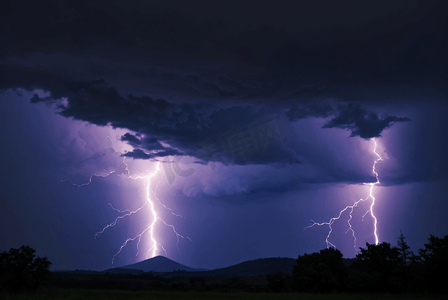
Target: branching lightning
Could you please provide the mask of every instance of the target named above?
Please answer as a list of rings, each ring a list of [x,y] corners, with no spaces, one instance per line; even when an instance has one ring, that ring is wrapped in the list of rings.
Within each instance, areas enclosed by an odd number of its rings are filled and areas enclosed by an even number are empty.
[[[157,163],[154,171],[148,174],[135,176],[131,176],[127,164],[126,165],[126,169],[128,173],[128,179],[142,179],[146,181],[146,197],[144,204],[134,210],[120,210],[116,208],[110,203],[108,203],[113,210],[124,214],[119,216],[112,222],[104,226],[102,230],[95,233],[95,239],[100,236],[108,229],[115,226],[119,220],[123,219],[137,213],[147,206],[149,206],[151,222],[142,232],[135,236],[127,239],[123,242],[118,251],[112,256],[112,267],[116,256],[120,254],[123,249],[130,242],[137,240],[137,250],[136,257],[140,252],[139,246],[143,235],[147,233],[149,234],[150,248],[148,251],[146,258],[155,257],[161,251],[163,251],[167,257],[167,251],[160,242],[156,240],[155,229],[158,221],[160,221],[166,226],[171,228],[176,237],[177,247],[179,250],[179,238],[186,239],[191,240],[191,239],[178,233],[174,225],[168,223],[159,217],[155,207],[155,203],[153,199],[157,200],[158,204],[169,211],[173,216],[184,218],[182,215],[174,213],[174,211],[161,202],[156,196],[156,192],[161,180],[161,178],[153,191],[151,188],[151,183],[152,179],[160,170],[160,162]],[[88,182],[80,184],[73,183],[70,179],[59,180],[58,182],[69,182],[73,185],[79,187],[87,186],[92,183],[92,176],[106,177],[115,172],[113,171],[104,176],[100,175],[91,175]]]
[[[151,180],[160,170],[160,162],[157,162],[156,168],[152,173],[145,175],[141,175],[133,177],[131,175],[127,178],[136,179],[143,179],[147,180],[146,189],[146,200],[144,205],[134,211],[128,211],[126,214],[116,218],[114,222],[106,226],[100,233],[100,234],[110,227],[115,225],[119,218],[123,218],[137,212],[147,205],[149,205],[151,217],[151,221],[148,227],[145,228],[141,233],[134,237],[126,239],[112,259],[112,266],[116,256],[121,253],[122,249],[131,241],[137,240],[137,252],[136,257],[139,253],[139,247],[142,236],[147,232],[149,233],[149,238],[151,246],[148,251],[147,258],[155,257],[158,253],[160,249],[163,250],[166,257],[167,252],[161,243],[158,242],[155,236],[154,231],[158,221],[160,221],[166,226],[171,228],[176,236],[177,243],[176,244],[179,250],[179,238],[185,238],[191,241],[190,237],[186,237],[178,233],[173,225],[167,223],[159,217],[155,208],[153,198],[156,199],[161,206],[170,211],[173,216],[183,217],[180,215],[174,213],[172,209],[163,204],[156,196],[156,191],[161,181],[161,179],[157,184],[155,190],[151,190]],[[151,191],[153,195],[152,199],[151,195]]]
[[[80,184],[73,183],[70,179],[60,179],[59,176],[57,176],[59,180],[58,179],[58,183],[66,182],[70,182],[73,185],[79,187],[87,186],[91,184],[92,183],[92,179],[94,176],[97,177],[107,177],[112,174],[116,172],[114,171],[112,171],[105,175],[96,175],[94,174],[90,176],[88,182],[87,182]]]
[[[347,206],[340,211],[337,217],[331,218],[328,222],[324,222],[320,223],[311,220],[312,224],[304,229],[310,228],[314,226],[329,226],[329,231],[326,237],[325,241],[327,248],[331,247],[336,248],[336,246],[329,240],[333,230],[332,226],[336,220],[339,220],[344,212],[349,211],[349,217],[347,222],[348,226],[346,233],[350,231],[353,237],[355,251],[357,251],[356,244],[357,239],[353,228],[351,222],[353,215],[352,215],[354,210],[358,205],[360,203],[366,201],[370,199],[371,203],[369,208],[362,217],[362,221],[366,215],[370,214],[373,220],[374,224],[374,228],[373,232],[375,239],[375,244],[379,243],[377,228],[377,219],[374,213],[375,199],[373,193],[373,189],[376,185],[380,183],[376,169],[376,164],[384,159],[376,152],[377,144],[373,137],[374,147],[373,152],[377,157],[373,163],[372,172],[375,175],[376,181],[371,183],[364,183],[364,185],[370,185],[369,194],[366,198],[362,198],[357,201],[352,205]]]
[[[136,213],[145,207],[148,202],[145,202],[145,204],[137,209],[133,211],[127,210],[122,211],[117,209],[112,206],[112,204],[108,203],[111,207],[112,209],[121,213],[126,212],[126,214],[119,216],[111,223],[107,225],[100,231],[95,233],[95,238],[99,237],[105,230],[116,225],[117,221],[131,215]]]

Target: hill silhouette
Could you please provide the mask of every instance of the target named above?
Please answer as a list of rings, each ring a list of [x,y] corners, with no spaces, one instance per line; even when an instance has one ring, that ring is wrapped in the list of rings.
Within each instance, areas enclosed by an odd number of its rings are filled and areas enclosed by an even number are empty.
[[[247,261],[234,265],[228,267],[210,270],[189,267],[162,256],[158,256],[137,263],[116,268],[108,269],[101,273],[122,274],[131,274],[136,275],[149,272],[156,273],[160,276],[167,277],[231,277],[236,276],[243,277],[265,275],[281,272],[291,274],[297,262],[295,258],[263,258]],[[354,259],[343,259],[343,263],[346,268],[353,264]]]
[[[246,261],[238,264],[223,268],[208,271],[204,271],[197,275],[208,277],[208,276],[215,277],[226,277],[239,276],[243,277],[248,276],[252,276],[265,275],[278,272],[288,273],[292,273],[293,268],[296,263],[296,259],[290,258],[282,258],[261,258],[259,259]]]
[[[135,273],[139,270],[145,272],[159,272],[167,273],[165,272],[183,271],[192,272],[203,271],[206,269],[198,269],[190,267],[183,265],[165,257],[161,256],[157,256],[152,258],[133,264],[111,269],[106,270],[105,272],[116,273]]]
[[[227,277],[238,276],[242,277],[251,276],[265,275],[278,272],[288,273],[291,274],[295,264],[296,264],[296,259],[290,258],[264,258],[247,261],[227,267],[213,270],[197,269],[186,266],[162,256],[158,256],[133,264],[124,266],[117,268],[109,269],[103,272],[119,274],[136,274],[146,272],[159,273],[158,276],[169,277]]]

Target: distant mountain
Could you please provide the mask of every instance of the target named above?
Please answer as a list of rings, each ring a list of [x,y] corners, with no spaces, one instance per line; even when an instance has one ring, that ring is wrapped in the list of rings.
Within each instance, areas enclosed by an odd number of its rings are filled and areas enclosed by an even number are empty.
[[[186,277],[221,277],[244,276],[250,276],[265,275],[278,272],[279,271],[291,274],[296,263],[296,259],[290,258],[265,258],[248,261],[243,262],[229,267],[212,270],[198,269],[192,268],[181,264],[162,256],[158,256],[137,263],[116,268],[105,270],[104,272],[119,274],[138,274],[144,272],[148,272],[165,273],[159,275],[166,277],[175,277],[179,276]]]
[[[116,268],[109,269],[102,272],[79,270],[64,272],[71,273],[80,273],[84,274],[97,273],[126,274],[138,275],[147,272],[159,273],[158,276],[169,277],[242,277],[264,275],[280,272],[292,274],[293,269],[297,262],[296,258],[264,258],[247,261],[227,267],[213,270],[209,270],[193,268],[186,266],[162,256],[158,256],[137,263]],[[343,258],[343,263],[345,267],[350,267],[356,259],[350,258]]]
[[[197,269],[186,266],[181,264],[162,256],[157,256],[134,264],[123,266],[119,268],[109,269],[104,272],[117,273],[134,273],[138,270],[145,272],[162,272],[167,273],[165,272],[181,271],[194,272],[203,271],[206,269]]]
[[[266,275],[278,272],[288,273],[291,274],[296,263],[296,259],[290,258],[264,258],[244,262],[224,268],[195,272],[176,272],[166,273],[160,276],[167,277],[237,277],[248,277],[253,276]]]
[[[252,260],[243,262],[235,265],[224,268],[201,272],[200,274],[196,273],[198,277],[199,276],[223,277],[242,276],[250,276],[265,275],[278,272],[282,272],[291,274],[296,263],[296,259],[290,258],[262,258],[260,259]]]

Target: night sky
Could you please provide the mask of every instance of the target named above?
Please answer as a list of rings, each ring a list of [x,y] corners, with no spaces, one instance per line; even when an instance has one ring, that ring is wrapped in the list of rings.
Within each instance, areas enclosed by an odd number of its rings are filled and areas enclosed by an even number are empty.
[[[2,1],[0,5],[0,177],[0,252],[28,244],[53,263],[52,270],[83,269],[102,270],[113,267],[134,263],[159,254],[189,266],[212,269],[263,257],[292,257],[325,249],[329,226],[309,226],[316,222],[328,222],[346,207],[361,199],[350,216],[350,207],[333,223],[329,241],[347,257],[355,257],[358,248],[375,242],[374,217],[368,212],[374,201],[369,195],[370,186],[375,199],[372,211],[377,220],[378,240],[396,245],[401,230],[415,253],[431,234],[441,237],[448,234],[448,136],[448,1],[380,1]],[[373,173],[376,141],[378,183]],[[128,238],[128,244],[116,255]],[[355,242],[349,224],[357,237]]]

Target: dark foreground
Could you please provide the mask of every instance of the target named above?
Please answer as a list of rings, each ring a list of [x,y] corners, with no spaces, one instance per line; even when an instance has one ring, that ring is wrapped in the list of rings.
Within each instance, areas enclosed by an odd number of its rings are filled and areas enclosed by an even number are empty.
[[[32,294],[23,293],[15,294],[0,294],[0,299],[4,300],[37,299],[66,299],[70,300],[81,299],[105,299],[109,300],[120,299],[132,300],[137,299],[165,300],[176,299],[215,299],[219,300],[230,299],[255,299],[266,300],[270,299],[283,300],[296,299],[325,300],[330,299],[357,300],[406,299],[444,299],[440,296],[424,294],[318,294],[296,293],[256,293],[240,292],[234,293],[204,292],[169,292],[147,291],[138,291],[134,292],[130,291],[105,290],[83,289],[61,289],[47,288],[41,289]]]

